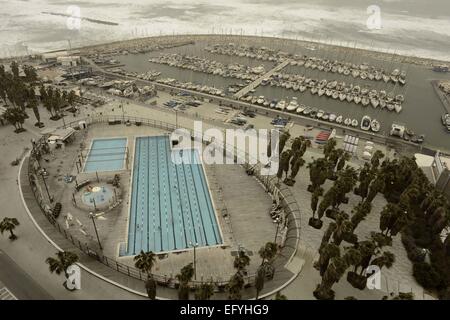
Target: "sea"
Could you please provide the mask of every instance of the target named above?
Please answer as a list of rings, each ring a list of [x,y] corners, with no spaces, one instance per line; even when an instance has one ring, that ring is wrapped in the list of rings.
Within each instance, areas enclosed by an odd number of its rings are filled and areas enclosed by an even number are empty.
[[[450,1],[446,0],[248,0],[142,0],[138,1],[122,0],[0,0],[0,57],[47,51],[147,36],[193,33],[238,34],[272,36],[303,39],[358,47],[450,61]],[[112,22],[114,25],[98,23],[85,20],[78,21],[76,17]],[[50,15],[45,12],[69,15]]]

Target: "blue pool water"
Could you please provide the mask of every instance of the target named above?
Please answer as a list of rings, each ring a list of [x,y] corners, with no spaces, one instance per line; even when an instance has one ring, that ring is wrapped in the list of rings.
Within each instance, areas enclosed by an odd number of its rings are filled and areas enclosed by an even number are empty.
[[[124,166],[124,162],[126,153],[127,138],[114,138],[110,139],[94,139],[92,143],[91,148],[87,157],[84,169],[84,172],[90,172],[113,171],[122,170]]]
[[[198,152],[194,150],[182,150],[197,160],[191,164],[175,164],[171,158],[170,142],[168,136],[136,137],[130,212],[127,255],[137,255],[141,250],[157,252],[187,249],[193,244],[200,246],[208,246],[221,244],[222,240],[202,165],[198,160]]]

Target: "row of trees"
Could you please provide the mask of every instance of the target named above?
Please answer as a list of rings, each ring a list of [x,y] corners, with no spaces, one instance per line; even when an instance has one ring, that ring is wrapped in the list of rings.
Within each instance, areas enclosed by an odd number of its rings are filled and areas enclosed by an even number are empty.
[[[180,300],[189,300],[192,288],[195,292],[195,300],[209,300],[214,294],[215,286],[213,282],[203,282],[195,287],[191,288],[191,282],[194,276],[195,271],[192,263],[189,263],[181,269],[179,274],[175,275],[178,282],[178,296]],[[240,249],[237,253],[234,260],[233,265],[236,271],[229,281],[225,289],[230,300],[240,300],[242,297],[242,291],[246,285],[245,280],[245,276],[247,273],[247,268],[250,263],[250,258],[245,251]],[[270,242],[260,249],[259,254],[262,260],[257,272],[255,284],[256,292],[256,298],[258,298],[266,280],[272,278],[274,274],[273,262],[277,253],[277,245]],[[134,259],[136,268],[137,268],[147,275],[145,286],[149,299],[156,299],[156,281],[151,273],[156,261],[156,254],[152,252],[147,252],[141,251]],[[283,299],[283,296],[278,296],[279,299]]]
[[[13,125],[17,133],[25,131],[23,125],[28,116],[26,110],[30,108],[33,112],[37,121],[34,125],[41,128],[45,125],[41,122],[39,107],[40,102],[50,112],[52,120],[57,120],[61,117],[60,112],[61,108],[67,105],[73,106],[77,97],[74,91],[66,92],[50,86],[44,86],[39,80],[35,68],[27,65],[22,66],[24,74],[19,74],[19,65],[15,61],[10,64],[10,70],[6,71],[4,65],[0,65],[0,97],[8,108],[5,114],[5,119]],[[39,89],[39,95],[35,94],[38,87]]]
[[[34,85],[37,80],[37,75],[35,69],[30,66],[24,66],[23,69],[26,76],[21,76],[19,73],[19,65],[15,61],[10,64],[10,70],[6,72],[4,65],[0,65],[0,96],[5,104],[8,108],[5,114],[5,119],[12,124],[13,124],[17,133],[25,131],[23,124],[28,117],[26,112],[26,108],[37,109],[37,100],[34,91]]]
[[[278,144],[279,150],[278,151],[280,155],[279,164],[277,175],[278,181],[283,180],[283,173],[286,178],[282,181],[287,185],[292,186],[296,183],[295,179],[301,167],[305,165],[305,160],[302,158],[305,153],[307,149],[311,144],[310,140],[306,139],[301,136],[294,138],[290,149],[283,151],[287,143],[291,136],[289,131],[284,131],[280,137],[279,146]],[[268,156],[270,157],[272,154],[271,146],[269,143],[268,150]]]
[[[48,111],[51,115],[50,119],[57,120],[61,118],[61,109],[67,105],[73,106],[75,102],[76,96],[74,91],[72,89],[70,92],[62,91],[57,88],[53,88],[52,86],[47,86],[41,85],[39,89],[42,104]]]

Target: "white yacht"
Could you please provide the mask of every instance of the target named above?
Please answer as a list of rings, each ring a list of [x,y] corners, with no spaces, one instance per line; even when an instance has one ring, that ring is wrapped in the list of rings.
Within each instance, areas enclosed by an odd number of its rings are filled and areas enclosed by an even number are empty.
[[[303,112],[306,108],[307,107],[303,104],[302,104],[296,109],[296,113],[300,114],[303,113]]]
[[[317,113],[316,117],[319,119],[321,119],[323,116],[325,112],[323,110],[319,110]]]
[[[336,115],[332,113],[332,114],[329,115],[329,120],[330,122],[334,122],[337,118],[337,116]]]
[[[371,127],[371,121],[372,121],[370,117],[367,115],[363,116],[363,117],[361,121],[361,129],[365,131],[368,131]]]
[[[284,110],[286,107],[286,102],[285,100],[281,100],[277,103],[276,108],[277,109]]]
[[[292,97],[292,99],[286,108],[287,111],[293,111],[297,109],[299,105],[297,99],[297,97]]]
[[[375,132],[379,132],[380,128],[380,122],[375,119],[373,119],[370,126],[372,131]]]
[[[257,100],[258,105],[259,104],[263,104],[265,100],[264,96],[259,96]]]

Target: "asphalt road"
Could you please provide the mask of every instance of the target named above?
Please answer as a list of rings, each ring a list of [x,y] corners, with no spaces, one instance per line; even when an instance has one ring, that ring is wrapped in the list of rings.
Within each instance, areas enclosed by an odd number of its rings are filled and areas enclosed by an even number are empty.
[[[13,295],[20,300],[53,300],[52,296],[34,280],[4,252],[0,249],[0,282],[4,284]],[[0,289],[2,286],[0,283]]]

